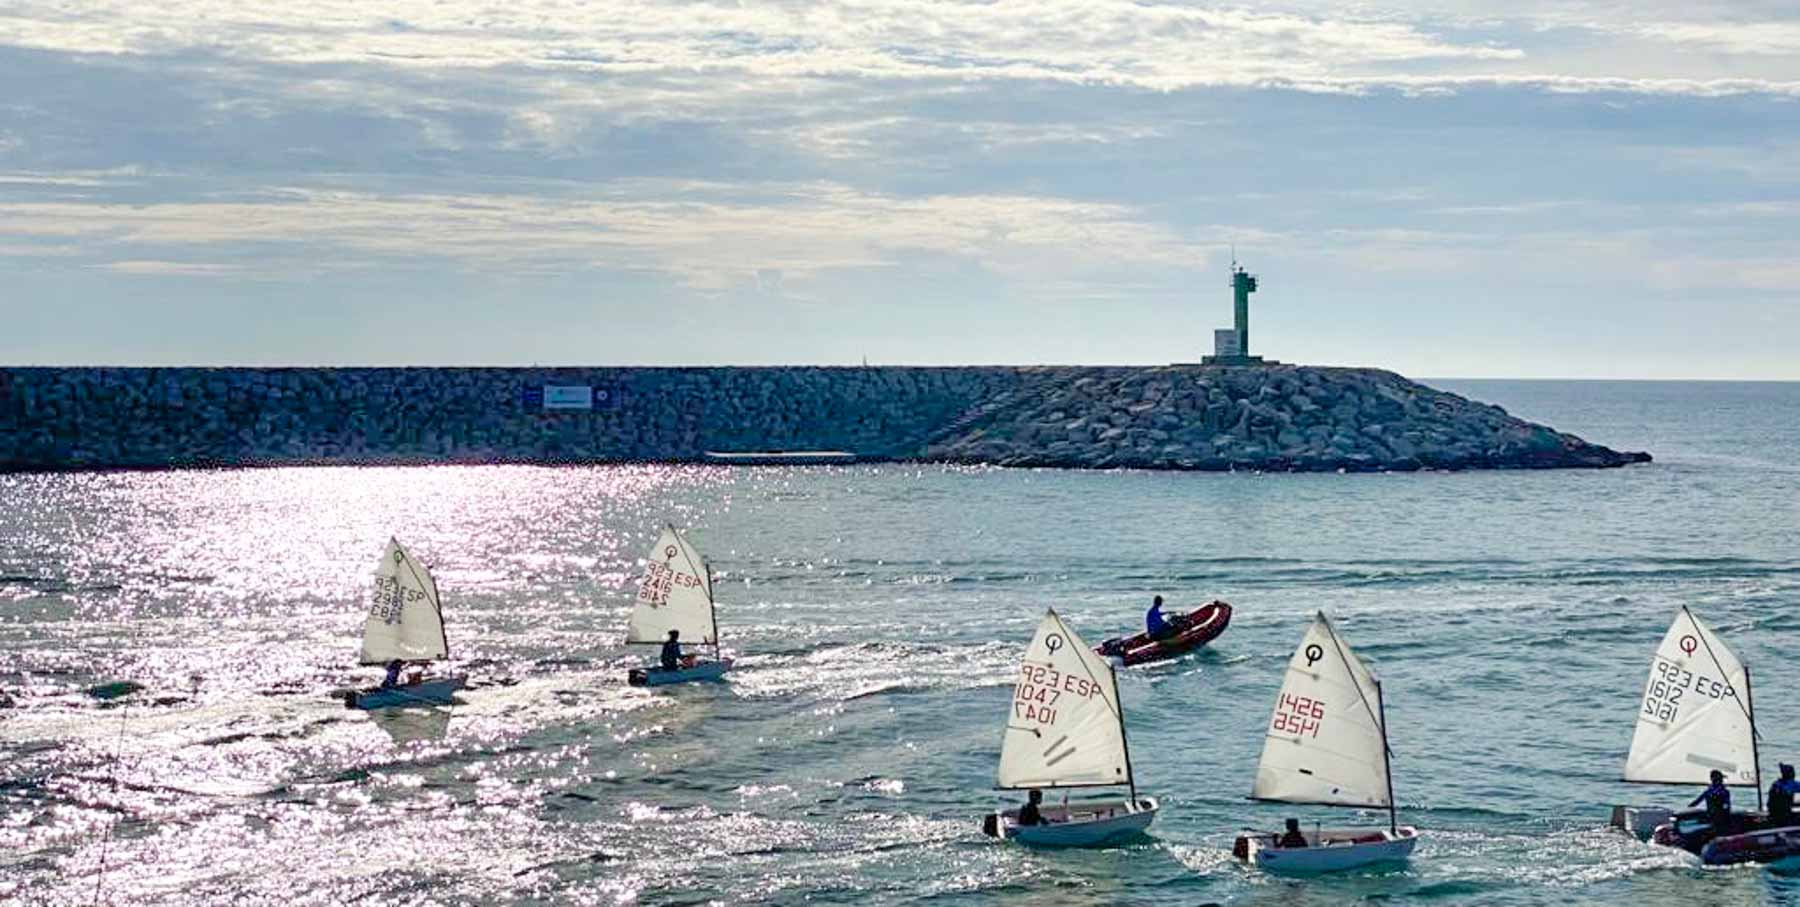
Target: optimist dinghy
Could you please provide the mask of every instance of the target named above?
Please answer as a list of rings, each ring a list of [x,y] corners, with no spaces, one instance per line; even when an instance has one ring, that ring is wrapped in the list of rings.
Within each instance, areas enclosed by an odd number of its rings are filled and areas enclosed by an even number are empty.
[[[1408,859],[1418,840],[1415,827],[1397,826],[1381,686],[1320,611],[1292,657],[1268,729],[1251,797],[1258,800],[1388,810],[1389,828],[1337,828],[1303,831],[1307,846],[1280,847],[1280,834],[1241,835],[1234,843],[1233,855],[1270,872],[1293,874],[1328,872]]]
[[[1116,678],[1110,663],[1090,649],[1053,609],[1045,616],[1025,654],[1009,708],[997,774],[999,788],[1023,791],[1126,786],[1128,795],[1042,805],[1043,824],[1019,826],[1017,808],[984,816],[983,831],[990,837],[1041,846],[1088,847],[1141,835],[1152,823],[1160,804],[1152,797],[1138,797],[1131,766]]]
[[[1654,653],[1624,771],[1624,781],[1638,783],[1705,786],[1714,770],[1721,772],[1728,786],[1755,786],[1760,814],[1762,790],[1750,672],[1733,651],[1684,605]],[[1702,811],[1679,811],[1663,807],[1614,806],[1611,824],[1644,839],[1689,850],[1711,863],[1705,852],[1713,849],[1720,863],[1779,860],[1783,850],[1800,855],[1800,828],[1779,829],[1767,827],[1765,816],[1734,813],[1732,828],[1713,828]],[[1791,837],[1796,845],[1790,850],[1781,843]]]
[[[671,671],[659,666],[629,669],[627,681],[631,686],[652,686],[722,679],[734,662],[721,656],[710,570],[697,550],[670,525],[666,525],[647,557],[646,573],[641,580],[627,631],[626,644],[662,645],[671,630],[678,630],[681,643],[712,646],[713,658],[709,661],[691,655]]]
[[[360,661],[362,665],[386,665],[396,660],[417,664],[449,657],[438,589],[425,566],[412,558],[397,541],[391,538],[376,568],[372,606],[366,619]],[[453,694],[466,685],[466,674],[353,691],[344,696],[347,708],[374,709],[401,706],[431,706],[451,704]]]

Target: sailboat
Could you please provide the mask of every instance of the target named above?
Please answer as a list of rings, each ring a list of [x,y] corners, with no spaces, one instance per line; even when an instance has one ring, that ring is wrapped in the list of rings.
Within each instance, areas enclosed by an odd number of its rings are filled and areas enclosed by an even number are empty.
[[[1653,655],[1624,772],[1625,782],[1705,786],[1713,770],[1721,771],[1728,786],[1754,785],[1762,812],[1762,790],[1749,667],[1684,605]],[[1701,812],[1679,812],[1665,808],[1614,806],[1612,824],[1636,835],[1701,853],[1719,833],[1742,829],[1712,829]],[[1745,815],[1746,827],[1758,817]]]
[[[1155,798],[1138,796],[1129,756],[1116,677],[1108,660],[1092,651],[1052,608],[1047,612],[1024,655],[1005,726],[997,777],[1001,789],[1026,790],[1127,787],[1129,796],[1064,802],[1040,808],[1045,824],[1019,826],[1017,808],[984,816],[983,831],[991,837],[1047,846],[1094,846],[1140,834],[1152,824],[1159,805]]]
[[[425,566],[413,559],[397,541],[391,538],[376,568],[372,605],[365,622],[360,664],[385,665],[396,660],[417,663],[448,658],[448,649],[438,589]],[[347,707],[369,709],[397,706],[450,704],[452,695],[466,685],[466,674],[348,692],[345,701]]]
[[[1251,797],[1258,800],[1388,810],[1389,828],[1341,828],[1304,830],[1305,846],[1281,847],[1279,834],[1242,835],[1235,841],[1234,856],[1275,873],[1318,873],[1408,859],[1418,840],[1417,828],[1397,825],[1381,685],[1345,643],[1323,612],[1318,612],[1291,659],[1267,731]]]
[[[662,645],[671,630],[677,630],[682,644],[712,646],[713,660],[705,660],[690,656],[684,663],[671,671],[660,666],[630,669],[627,680],[632,686],[653,686],[687,682],[720,680],[733,664],[731,659],[721,657],[711,573],[698,551],[667,523],[647,556],[647,569],[641,580],[627,630],[626,644]]]

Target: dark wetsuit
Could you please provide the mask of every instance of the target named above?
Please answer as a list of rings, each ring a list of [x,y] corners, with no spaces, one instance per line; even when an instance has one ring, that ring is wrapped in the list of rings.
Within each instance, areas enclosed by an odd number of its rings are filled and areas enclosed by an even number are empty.
[[[662,644],[660,659],[661,667],[665,670],[675,670],[679,668],[682,656],[679,640],[667,640]]]
[[[1017,819],[1017,826],[1034,826],[1046,824],[1037,805],[1027,802],[1019,811]]]
[[[1768,793],[1768,806],[1769,826],[1774,827],[1781,827],[1794,824],[1793,813],[1793,805],[1796,792],[1800,792],[1800,782],[1787,779],[1778,779],[1771,786]]]
[[[400,675],[404,668],[403,662],[398,661],[393,661],[387,667],[387,672],[385,677],[381,684],[381,688],[391,688],[399,685],[400,679]]]
[[[1307,841],[1303,833],[1297,830],[1285,832],[1278,841],[1278,848],[1303,848],[1309,846]]]
[[[1717,829],[1725,829],[1731,821],[1731,797],[1729,789],[1724,784],[1712,784],[1689,804],[1690,808],[1704,801],[1708,823]]]

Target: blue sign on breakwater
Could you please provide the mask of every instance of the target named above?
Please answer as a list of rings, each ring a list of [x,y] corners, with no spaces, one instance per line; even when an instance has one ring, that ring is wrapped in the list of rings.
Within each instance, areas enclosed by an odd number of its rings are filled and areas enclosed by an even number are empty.
[[[1377,469],[1614,466],[1647,460],[1647,454],[1619,453],[1381,370],[1288,366],[972,367],[456,368],[0,368],[0,470],[286,465],[291,464],[705,462],[711,452],[843,451],[863,460],[928,460],[1006,465],[1188,469]]]
[[[589,411],[614,405],[620,396],[615,389],[608,387],[595,387],[588,385],[568,385],[535,384],[525,386],[521,393],[521,402],[527,411]]]

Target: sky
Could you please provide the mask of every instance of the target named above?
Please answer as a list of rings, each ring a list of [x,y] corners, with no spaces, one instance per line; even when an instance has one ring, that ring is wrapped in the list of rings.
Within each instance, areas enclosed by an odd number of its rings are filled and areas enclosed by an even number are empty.
[[[1293,363],[1379,366],[1418,376],[1800,379],[1800,5],[1789,0],[1556,0],[1245,4],[1054,0],[649,3],[608,0],[314,0],[290,4],[211,0],[8,0],[0,5],[0,365],[516,365],[1156,363],[1197,360],[1229,321],[1232,255],[1261,280],[1252,304],[1252,352]]]

